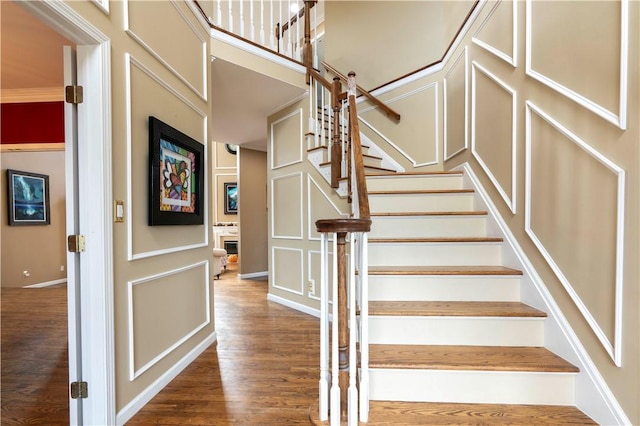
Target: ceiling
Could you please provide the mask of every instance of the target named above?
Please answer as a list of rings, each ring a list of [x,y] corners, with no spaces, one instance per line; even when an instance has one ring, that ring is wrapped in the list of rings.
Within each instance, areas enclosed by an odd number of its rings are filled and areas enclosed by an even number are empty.
[[[267,117],[292,100],[300,96],[305,90],[259,73],[216,58],[211,64],[212,70],[211,96],[212,102],[212,139],[217,142],[229,143],[242,145],[247,148],[266,151],[267,127]],[[1,45],[0,50],[0,89],[6,90],[63,87],[62,45],[74,45],[12,1],[0,0]]]

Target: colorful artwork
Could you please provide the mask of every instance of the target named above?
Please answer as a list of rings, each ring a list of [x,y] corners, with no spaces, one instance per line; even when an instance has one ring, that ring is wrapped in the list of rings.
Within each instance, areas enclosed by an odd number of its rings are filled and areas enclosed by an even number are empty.
[[[237,183],[224,183],[225,194],[225,198],[224,213],[227,214],[237,214],[238,210],[238,190]]]
[[[149,155],[151,182],[149,196],[149,225],[203,225],[204,153],[204,146],[183,133],[154,117],[149,117]]]
[[[194,191],[195,186],[192,180],[196,166],[195,154],[189,151],[167,141],[161,139],[160,143],[161,157],[161,171],[160,175],[162,191],[161,194],[162,199],[160,209],[164,211],[171,211],[193,213],[195,210],[195,203],[197,195]]]
[[[50,224],[49,199],[49,179],[47,175],[38,174],[13,170],[7,170],[9,211],[9,225],[45,225]]]

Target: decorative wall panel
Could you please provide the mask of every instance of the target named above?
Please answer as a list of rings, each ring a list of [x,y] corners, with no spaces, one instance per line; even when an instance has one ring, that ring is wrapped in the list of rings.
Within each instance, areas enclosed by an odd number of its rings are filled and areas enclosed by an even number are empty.
[[[161,360],[211,322],[209,261],[204,261],[174,270],[128,282],[129,354],[130,380],[134,380]]]
[[[208,59],[206,38],[203,31],[195,22],[195,17],[190,17],[182,8],[181,4],[173,0],[151,2],[126,0],[125,5],[125,29],[127,33],[150,53],[178,78],[203,100],[207,100],[207,73]],[[159,22],[171,22],[172,28],[167,28],[161,25],[152,25],[151,20]]]
[[[303,239],[303,186],[302,173],[295,173],[288,175],[280,176],[272,179],[271,186],[272,238],[295,239]]]
[[[319,301],[321,297],[321,252],[310,250],[308,253],[308,281],[312,286],[314,291],[309,291],[308,298]],[[327,290],[329,296],[329,303],[332,304],[332,274],[329,272]],[[330,267],[334,259],[331,251],[330,251],[327,257],[327,261]],[[330,242],[329,246],[331,249],[332,245]]]
[[[126,168],[128,195],[125,209],[128,237],[128,259],[133,260],[151,257],[201,247],[208,245],[208,215],[209,199],[207,174],[209,167],[207,156],[207,119],[206,114],[189,101],[177,90],[161,79],[146,66],[132,56],[127,55],[126,71],[127,103],[127,161]],[[148,163],[149,149],[148,116],[156,117],[205,145],[204,171],[205,175],[204,202],[204,211],[205,224],[201,226],[174,226],[148,227],[148,183],[149,167]],[[124,168],[116,164],[114,168],[124,174]],[[153,98],[149,97],[148,93],[154,93]]]
[[[527,0],[526,7],[527,28],[526,35],[526,71],[528,75],[557,91],[622,129],[626,129],[627,102],[628,32],[629,21],[628,0],[615,1],[581,2],[554,1],[546,2]]]
[[[292,293],[300,295],[304,295],[303,264],[304,266],[303,250],[290,248],[278,247],[272,247],[272,280],[273,287]]]
[[[508,0],[501,0],[489,3],[494,3],[488,15],[473,35],[472,41],[479,46],[485,49],[515,67],[517,66],[517,47],[518,35],[517,18],[517,7],[518,1]]]
[[[338,207],[332,202],[325,192],[323,192],[318,183],[309,175],[307,175],[307,190],[308,194],[307,201],[308,205],[307,209],[308,219],[308,230],[309,240],[320,240],[320,233],[317,232],[315,224],[317,220],[322,219],[348,217],[348,213],[342,213]]]
[[[622,295],[625,181],[625,172],[569,130],[531,103],[527,101],[526,130],[526,196],[525,229],[571,297],[613,360],[620,366],[621,346]]]
[[[472,152],[512,212],[516,214],[516,95],[515,91],[474,61],[472,65],[472,121],[471,128]]]
[[[444,103],[444,157],[445,161],[462,152],[468,148],[468,123],[469,85],[467,68],[468,66],[468,46],[463,51],[454,62],[452,66],[443,79]],[[459,124],[464,122],[464,127]]]
[[[303,154],[303,116],[302,109],[299,109],[272,123],[271,128],[271,168],[275,169],[302,162]]]

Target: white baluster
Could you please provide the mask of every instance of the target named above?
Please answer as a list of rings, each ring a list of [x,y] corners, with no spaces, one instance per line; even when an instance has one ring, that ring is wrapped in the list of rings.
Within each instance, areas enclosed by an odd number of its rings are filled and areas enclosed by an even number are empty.
[[[316,3],[316,7],[313,8],[313,25],[312,25],[314,33],[314,39],[313,37],[314,42],[313,57],[313,67],[317,69],[319,68],[319,61],[317,51],[318,53],[318,33],[317,12],[318,6]]]
[[[264,0],[260,0],[260,44],[266,47],[265,39],[264,18],[265,20],[264,11]]]
[[[368,303],[368,237],[367,233],[362,233],[361,243],[360,247],[361,253],[361,267],[360,271],[361,283],[360,325],[361,329],[360,338],[360,396],[360,419],[363,423],[368,421],[369,405],[369,338]]]
[[[232,8],[233,2],[234,1],[230,0],[228,2],[228,30],[233,33],[233,17]]]
[[[332,310],[332,346],[331,350],[332,354],[332,363],[331,368],[332,378],[330,398],[331,409],[330,407],[331,426],[340,426],[341,415],[339,377],[339,346],[338,323],[339,319],[338,304],[338,264],[337,247],[338,237],[337,233],[333,233],[333,253],[332,286],[333,303]]]
[[[348,283],[349,287],[349,384],[347,398],[348,396],[348,426],[357,426],[358,418],[358,395],[356,374],[357,368],[356,348],[357,334],[356,305],[356,290],[355,279],[356,281],[355,268],[356,260],[355,255],[355,233],[350,233],[350,254],[349,279]]]
[[[295,7],[297,9],[295,13],[296,19],[296,25],[295,46],[295,58],[300,61],[301,59],[301,52],[302,44],[301,46],[300,27],[300,22],[301,20],[299,14],[299,7]],[[297,1],[296,4],[297,6]]]
[[[221,4],[221,0],[217,0],[216,19],[216,24],[218,27],[222,27],[222,15]]]
[[[244,1],[240,0],[242,1],[239,1],[239,7],[240,21],[239,26],[240,24],[240,36],[243,37],[244,37],[244,31],[245,27],[244,18],[244,9],[243,4],[244,6]]]
[[[282,16],[282,1],[279,1],[279,32],[277,41],[278,43],[278,52],[285,54],[284,53],[284,49],[285,45],[282,32],[283,25]]]
[[[288,27],[287,30],[287,50],[286,55],[290,57],[291,59],[293,56],[293,52],[292,39],[291,35],[292,31],[291,25],[290,18],[287,18]],[[291,6],[291,0],[289,0],[288,3],[288,12],[287,16],[290,16]]]
[[[320,314],[320,370],[319,393],[319,421],[325,421],[328,419],[329,397],[329,376],[328,365],[329,337],[328,332],[329,328],[328,309],[329,302],[328,283],[328,276],[329,272],[328,265],[328,233],[321,233],[321,263],[320,267],[321,271],[320,294],[321,299]]]
[[[255,36],[254,15],[254,0],[250,1],[250,31],[249,38],[251,41],[255,41]]]
[[[315,142],[317,133],[315,127],[314,112],[313,107],[315,98],[314,93],[315,81],[311,78],[309,86],[309,109],[308,128],[308,132],[313,134],[313,142],[311,147],[308,141],[307,144],[307,149],[313,148],[313,147],[317,146]]]

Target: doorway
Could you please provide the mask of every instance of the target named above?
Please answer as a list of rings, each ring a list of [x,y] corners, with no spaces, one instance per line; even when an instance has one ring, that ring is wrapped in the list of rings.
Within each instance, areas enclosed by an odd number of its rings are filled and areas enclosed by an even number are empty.
[[[113,319],[112,213],[110,203],[111,183],[110,46],[109,39],[63,2],[32,1],[16,3],[62,36],[76,44],[78,67],[77,83],[84,87],[84,101],[77,106],[77,126],[69,129],[77,142],[65,145],[67,165],[66,191],[68,200],[66,210],[68,219],[67,233],[88,236],[92,250],[69,254],[67,260],[69,361],[69,382],[87,382],[89,387],[88,397],[83,399],[70,399],[70,424],[115,424],[115,409]]]

